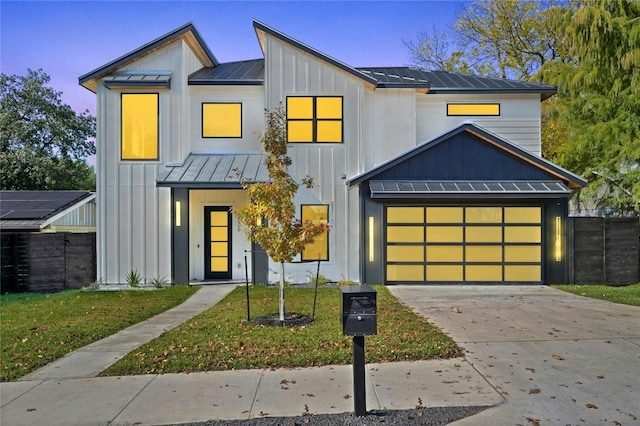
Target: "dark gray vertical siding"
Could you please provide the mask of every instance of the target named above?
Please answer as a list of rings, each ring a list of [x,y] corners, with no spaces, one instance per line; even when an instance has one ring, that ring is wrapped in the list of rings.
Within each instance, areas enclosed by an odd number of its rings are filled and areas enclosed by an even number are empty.
[[[171,224],[172,234],[172,280],[174,283],[185,284],[189,282],[189,231],[190,227],[189,220],[189,190],[185,188],[171,188],[171,202],[172,220]],[[181,227],[176,227],[176,215],[177,213],[175,209],[176,201],[181,201]]]

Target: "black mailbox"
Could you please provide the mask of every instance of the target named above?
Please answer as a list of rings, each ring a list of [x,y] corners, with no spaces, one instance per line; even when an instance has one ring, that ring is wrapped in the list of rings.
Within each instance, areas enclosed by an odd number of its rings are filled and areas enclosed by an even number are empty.
[[[376,291],[370,286],[350,286],[346,287],[341,287],[342,293],[342,316],[343,332],[345,335],[358,336],[373,335],[377,334],[377,308]]]

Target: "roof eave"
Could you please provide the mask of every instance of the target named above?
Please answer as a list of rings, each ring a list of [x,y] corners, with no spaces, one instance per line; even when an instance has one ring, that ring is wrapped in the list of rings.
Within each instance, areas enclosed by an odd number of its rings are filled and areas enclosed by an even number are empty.
[[[187,85],[194,86],[260,86],[264,85],[264,80],[234,80],[212,79],[200,79],[198,80],[189,80]]]
[[[219,63],[192,22],[190,22],[116,59],[81,76],[78,79],[80,85],[95,93],[97,92],[97,80],[104,76],[117,70],[139,58],[148,54],[180,38],[184,38],[186,43],[191,47],[199,61],[205,66],[213,67],[218,65]]]

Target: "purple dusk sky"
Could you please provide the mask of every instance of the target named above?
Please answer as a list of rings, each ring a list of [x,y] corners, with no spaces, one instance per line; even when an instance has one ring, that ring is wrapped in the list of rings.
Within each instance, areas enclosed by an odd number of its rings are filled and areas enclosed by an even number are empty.
[[[79,113],[86,109],[95,115],[95,95],[78,85],[78,77],[95,69],[188,22],[193,22],[216,57],[221,62],[261,58],[262,54],[252,24],[255,19],[352,66],[406,66],[410,57],[402,40],[414,40],[418,33],[436,27],[444,29],[454,22],[461,1],[309,1],[305,2],[281,1],[12,1],[1,0],[0,5],[0,71],[5,74],[26,75],[28,69],[42,69],[51,76],[50,86],[63,93],[61,99]]]

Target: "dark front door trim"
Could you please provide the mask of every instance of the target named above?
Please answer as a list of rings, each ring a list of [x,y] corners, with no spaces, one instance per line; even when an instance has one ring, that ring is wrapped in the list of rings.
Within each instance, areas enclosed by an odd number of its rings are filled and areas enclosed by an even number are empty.
[[[231,211],[229,206],[205,206],[204,211],[204,279],[224,280],[232,278],[232,242]]]

